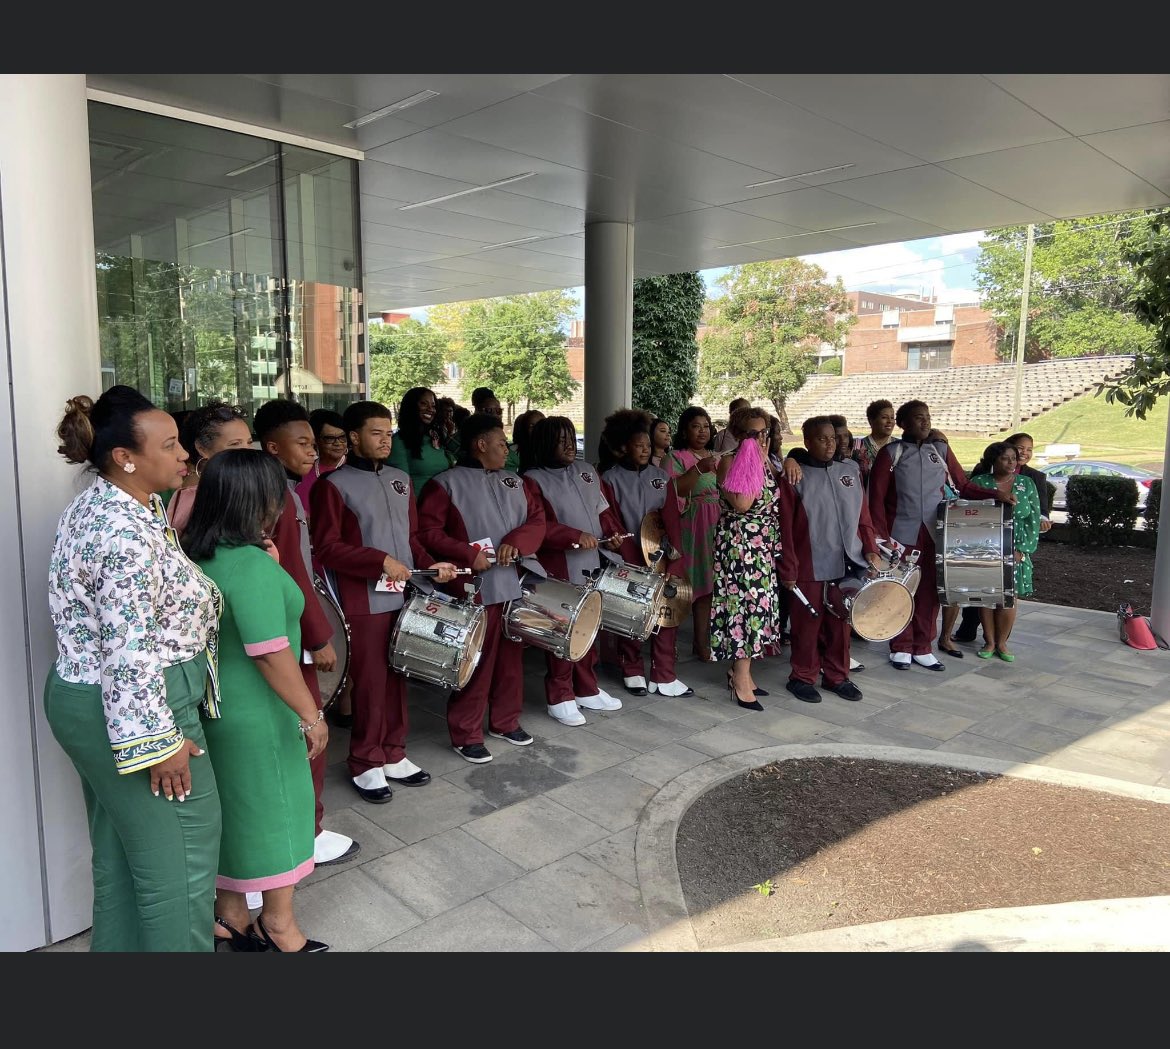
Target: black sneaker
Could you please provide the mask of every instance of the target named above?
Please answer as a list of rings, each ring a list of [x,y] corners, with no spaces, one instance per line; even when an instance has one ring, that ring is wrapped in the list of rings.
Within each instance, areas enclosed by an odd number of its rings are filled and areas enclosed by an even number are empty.
[[[860,689],[847,679],[835,686],[827,684],[822,677],[821,687],[836,694],[842,698],[852,701],[856,701],[861,700],[863,695]]]
[[[471,743],[463,746],[453,746],[454,751],[468,761],[474,763],[486,763],[492,761],[492,755],[482,743]]]
[[[812,684],[793,679],[788,681],[785,688],[792,694],[802,701],[810,703],[818,703],[822,701],[821,695]]]
[[[489,735],[494,737],[503,739],[516,746],[526,746],[533,743],[533,737],[522,728],[518,726],[516,729],[508,732],[500,732],[489,729]]]

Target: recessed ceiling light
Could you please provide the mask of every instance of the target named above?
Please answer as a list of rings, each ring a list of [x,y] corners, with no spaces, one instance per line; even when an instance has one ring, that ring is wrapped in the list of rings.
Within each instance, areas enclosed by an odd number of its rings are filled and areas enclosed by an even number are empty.
[[[350,129],[356,129],[395,113],[435,97],[441,93],[428,89],[424,90],[346,123],[341,126]]]
[[[856,164],[845,164],[772,179],[750,184],[745,187],[749,189],[767,186],[784,182],[847,169],[854,167]]]
[[[489,250],[526,243],[543,239],[539,234],[531,236],[494,244],[490,244],[476,250],[473,254]]]
[[[534,176],[536,172],[528,172],[498,180],[494,182],[430,199],[402,206],[397,210],[409,210],[439,203],[474,193],[499,187],[526,179]]]
[[[274,154],[269,156],[227,172],[226,171],[225,176],[230,177],[237,176],[274,162],[279,159],[279,154]]]
[[[812,231],[803,232],[795,234],[767,238],[746,242],[739,242],[731,244],[718,245],[716,250],[721,250],[735,247],[752,246],[781,240],[829,233],[872,226],[878,224],[874,221],[864,223],[845,225]]]
[[[254,228],[249,227],[243,229],[192,244],[187,245],[187,250],[190,250],[222,241],[247,233],[254,232]]]

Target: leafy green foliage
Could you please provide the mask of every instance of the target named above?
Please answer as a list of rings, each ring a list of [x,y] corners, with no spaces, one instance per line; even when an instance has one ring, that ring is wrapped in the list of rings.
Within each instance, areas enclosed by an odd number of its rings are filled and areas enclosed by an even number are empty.
[[[371,325],[369,332],[369,386],[371,398],[396,410],[404,393],[413,387],[430,387],[442,380],[444,362],[447,352],[447,339],[442,332],[430,324],[408,318],[397,325]]]
[[[1137,490],[1131,478],[1074,475],[1069,478],[1066,493],[1069,523],[1077,527],[1079,540],[1086,545],[1120,545],[1135,526],[1137,515]]]
[[[842,362],[839,356],[834,358],[829,358],[823,361],[817,370],[819,374],[831,375],[838,376],[842,374]]]
[[[1025,351],[1025,361],[1104,354],[1140,354],[1149,350],[1151,339],[1145,325],[1126,307],[1138,278],[1128,258],[1130,238],[1143,239],[1152,219],[1144,212],[1127,212],[1037,225],[1035,232]],[[1002,326],[1000,352],[1005,359],[1013,356],[1018,333],[1026,242],[1026,226],[995,229],[981,245],[975,280],[983,295],[983,306],[994,314]]]
[[[1162,479],[1157,479],[1152,482],[1148,492],[1145,514],[1146,529],[1156,535],[1159,527],[1162,490]]]
[[[1144,420],[1158,399],[1170,391],[1170,214],[1163,212],[1148,220],[1146,227],[1132,236],[1124,260],[1133,268],[1135,279],[1128,298],[1128,306],[1137,322],[1143,326],[1149,341],[1137,350],[1135,359],[1128,372],[1116,380],[1102,384],[1099,389],[1110,403],[1117,402],[1126,406],[1126,414]]]
[[[784,405],[788,396],[800,389],[815,366],[814,352],[821,343],[842,349],[849,328],[856,322],[840,278],[833,284],[825,283],[826,271],[797,257],[734,266],[717,281],[726,294],[707,302],[710,327],[702,342],[700,358],[700,386],[709,398],[736,396],[770,399],[785,431],[791,433]]]
[[[697,272],[685,272],[634,280],[633,292],[632,405],[674,423],[691,401],[698,383],[697,365],[698,351],[695,335],[702,313],[705,295],[704,285]]]
[[[477,386],[489,386],[507,409],[507,419],[511,419],[517,404],[523,402],[526,410],[534,400],[537,404],[553,405],[569,398],[578,385],[569,372],[565,351],[565,328],[576,306],[575,298],[563,291],[546,291],[536,293],[475,301],[469,305],[462,320],[462,348],[457,356],[464,373],[462,386],[467,396]]]

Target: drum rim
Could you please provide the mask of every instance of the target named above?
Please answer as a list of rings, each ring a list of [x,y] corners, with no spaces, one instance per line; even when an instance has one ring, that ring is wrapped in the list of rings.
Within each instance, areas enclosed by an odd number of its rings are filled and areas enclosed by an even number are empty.
[[[891,640],[903,631],[913,618],[915,607],[915,596],[904,583],[887,575],[881,575],[865,583],[851,602],[849,619],[851,628],[867,641],[874,642],[883,642]],[[900,624],[887,635],[879,636],[871,636],[863,631],[854,620],[854,612],[856,607],[857,599],[868,589],[876,590],[881,583],[889,583],[905,594],[909,604],[909,610]]]
[[[315,572],[313,578],[313,588],[322,600],[332,608],[339,618],[342,628],[342,636],[344,643],[344,656],[338,678],[338,682],[329,697],[321,696],[321,710],[326,712],[338,701],[348,682],[352,656],[351,651],[352,645],[350,628],[343,609],[326,582]],[[316,670],[319,686],[320,672]],[[335,633],[329,640],[334,641]]]

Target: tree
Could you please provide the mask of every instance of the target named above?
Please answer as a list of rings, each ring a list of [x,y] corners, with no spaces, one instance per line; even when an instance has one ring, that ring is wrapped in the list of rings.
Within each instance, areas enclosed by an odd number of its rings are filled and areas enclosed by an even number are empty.
[[[698,379],[697,367],[698,349],[695,334],[702,312],[705,295],[704,285],[697,272],[685,272],[634,280],[633,292],[632,404],[674,424],[694,396]]]
[[[546,291],[529,294],[482,300],[470,303],[463,323],[463,347],[457,358],[464,373],[462,386],[466,394],[481,385],[490,387],[507,410],[507,419],[511,420],[516,405],[523,401],[526,409],[533,403],[550,406],[566,400],[578,385],[569,372],[565,350],[566,336],[564,330],[577,305],[575,299],[564,291]]]
[[[1097,392],[1104,392],[1107,402],[1126,404],[1126,413],[1143,420],[1158,398],[1170,392],[1170,213],[1163,212],[1151,217],[1146,226],[1131,237],[1125,256],[1125,262],[1133,268],[1135,278],[1127,305],[1150,338],[1147,345],[1137,353],[1129,371],[1117,380],[1101,384]]]
[[[443,367],[447,349],[447,341],[444,335],[433,326],[408,317],[397,326],[383,325],[371,326],[369,336],[370,368],[370,394],[373,399],[392,407],[396,408],[407,390],[420,386],[429,387],[442,380],[444,373]]]
[[[821,343],[842,349],[849,328],[856,322],[840,277],[833,284],[825,283],[826,271],[797,257],[734,266],[716,282],[725,294],[708,302],[709,329],[702,342],[700,352],[700,385],[707,396],[766,398],[772,402],[785,433],[790,432],[785,405],[787,397],[799,389],[816,366],[814,351]]]
[[[1125,261],[1128,238],[1141,237],[1150,220],[1145,212],[1130,212],[1036,225],[1024,360],[1033,361],[1054,357],[1144,353],[1150,346],[1150,334],[1126,305],[1132,294],[1136,278],[1132,266]],[[1001,323],[1000,356],[1011,357],[1018,331],[1027,227],[1015,226],[992,231],[988,239],[982,242],[975,280],[983,295],[983,304]]]

